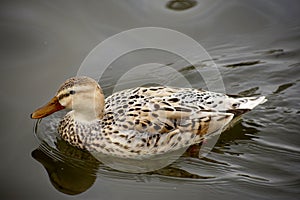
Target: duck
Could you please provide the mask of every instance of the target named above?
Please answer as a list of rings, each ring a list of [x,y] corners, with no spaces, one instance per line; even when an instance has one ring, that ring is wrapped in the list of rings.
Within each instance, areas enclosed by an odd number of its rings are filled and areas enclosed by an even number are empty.
[[[31,119],[40,119],[52,114],[63,109],[68,109],[69,111],[61,120],[58,126],[57,130],[61,138],[71,145],[90,152],[99,152],[106,155],[124,158],[138,158],[149,156],[159,155],[203,142],[208,137],[216,133],[224,131],[234,119],[251,110],[258,105],[263,103],[268,100],[264,96],[244,97],[239,97],[200,89],[190,88],[181,88],[165,86],[137,87],[116,92],[105,98],[103,91],[97,81],[89,77],[83,76],[77,76],[68,79],[60,86],[56,94],[48,103],[34,111],[31,115]]]

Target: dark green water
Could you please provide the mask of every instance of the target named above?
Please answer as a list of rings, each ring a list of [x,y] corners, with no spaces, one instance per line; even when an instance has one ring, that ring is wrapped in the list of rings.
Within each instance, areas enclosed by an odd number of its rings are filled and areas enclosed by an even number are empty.
[[[1,1],[0,6],[0,53],[0,90],[2,110],[1,114],[1,184],[0,195],[1,199],[70,199],[70,193],[77,193],[73,199],[267,199],[298,199],[300,191],[300,139],[299,135],[300,105],[299,101],[300,61],[300,20],[299,3],[295,0],[265,2],[252,0],[230,1],[215,0],[199,1],[186,5],[187,10],[181,10],[179,5],[171,4],[166,1],[129,1],[25,1]],[[253,95],[266,95],[268,101],[243,117],[241,121],[232,128],[222,134],[212,152],[205,158],[200,159],[196,156],[200,146],[194,146],[172,165],[154,172],[142,174],[133,174],[117,171],[105,166],[97,161],[90,155],[59,142],[54,149],[42,143],[34,134],[34,121],[29,118],[30,113],[53,96],[58,86],[68,77],[75,76],[80,65],[89,52],[100,42],[113,35],[125,30],[145,26],[152,26],[170,28],[188,35],[203,45],[218,66],[225,85],[226,92],[230,94]],[[187,77],[193,87],[201,87],[205,86],[192,67],[175,56],[164,54],[157,62],[173,63],[174,67]],[[107,95],[111,92],[117,79],[120,75],[120,66],[129,59],[124,58],[122,62],[114,63],[111,69],[100,82]],[[145,52],[141,56],[148,62],[157,57],[157,52]],[[133,53],[130,58],[141,55]]]

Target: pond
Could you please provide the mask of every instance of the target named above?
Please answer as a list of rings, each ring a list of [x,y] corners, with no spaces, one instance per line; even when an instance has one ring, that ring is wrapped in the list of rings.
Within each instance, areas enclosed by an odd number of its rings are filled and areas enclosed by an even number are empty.
[[[25,1],[13,1],[1,2],[0,10],[1,40],[0,83],[2,112],[1,125],[1,153],[2,157],[1,174],[2,181],[0,195],[1,199],[90,199],[239,199],[298,199],[300,184],[300,139],[299,135],[300,105],[299,101],[300,69],[300,20],[299,3],[295,0],[265,2],[255,0],[225,1],[219,0],[137,1],[126,1]],[[80,67],[85,65],[85,59],[98,44],[119,33],[141,27],[157,27],[175,31],[191,38],[205,49],[217,67],[217,71],[224,84],[223,90],[228,94],[235,94],[243,96],[266,96],[268,101],[247,114],[231,128],[222,133],[214,147],[204,158],[198,156],[202,144],[190,146],[183,155],[171,164],[163,168],[143,173],[132,173],[116,170],[102,163],[89,153],[75,148],[56,138],[56,122],[49,125],[48,121],[57,122],[64,113],[59,113],[39,122],[30,119],[30,113],[52,97],[61,83],[80,72]],[[118,90],[136,86],[164,83],[182,87],[207,88],[206,77],[200,76],[210,69],[205,59],[195,52],[193,48],[182,51],[198,62],[194,66],[178,55],[159,49],[144,48],[129,52],[121,55],[107,66],[99,80],[106,96]],[[174,45],[185,46],[185,41],[175,40]],[[122,47],[127,41],[123,41],[115,47]],[[172,36],[159,40],[168,41]],[[98,58],[100,63],[107,58]]]

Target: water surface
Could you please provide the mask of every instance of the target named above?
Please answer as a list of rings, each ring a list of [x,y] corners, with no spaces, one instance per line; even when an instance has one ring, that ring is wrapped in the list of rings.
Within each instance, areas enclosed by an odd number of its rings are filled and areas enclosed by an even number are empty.
[[[283,199],[298,199],[300,184],[299,113],[300,49],[299,2],[290,0],[266,2],[256,1],[227,1],[217,0],[211,1],[199,0],[187,9],[172,9],[166,1],[130,1],[104,1],[100,2],[88,1],[57,2],[13,1],[1,2],[0,10],[1,46],[0,85],[2,110],[1,125],[1,152],[2,156],[1,175],[1,199],[67,199],[72,193],[75,199],[180,199],[184,198],[195,199]],[[89,154],[68,146],[62,141],[57,142],[52,146],[46,141],[42,143],[34,133],[34,123],[29,117],[30,112],[53,96],[58,86],[68,77],[75,76],[81,63],[88,53],[100,42],[112,35],[128,29],[145,26],[155,26],[173,29],[188,35],[203,45],[212,57],[221,72],[227,94],[252,95],[266,95],[269,101],[245,115],[243,119],[232,128],[223,133],[212,152],[207,157],[200,159],[196,156],[200,145],[193,146],[177,161],[165,168],[149,173],[135,174],[116,171],[100,163]],[[107,95],[111,93],[124,65],[132,63],[141,56],[147,62],[154,60],[173,67],[187,77],[193,87],[205,87],[203,81],[191,66],[177,56],[165,54],[159,58],[160,52],[148,52],[144,51],[121,59],[113,65],[100,82]]]

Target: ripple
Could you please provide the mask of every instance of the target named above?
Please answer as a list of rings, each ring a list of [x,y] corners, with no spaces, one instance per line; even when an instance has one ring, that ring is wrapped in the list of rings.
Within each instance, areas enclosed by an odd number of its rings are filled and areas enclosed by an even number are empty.
[[[172,0],[167,2],[166,7],[170,9],[170,10],[181,11],[189,9],[197,5],[197,1],[193,0]]]
[[[259,93],[254,93],[259,90],[259,86],[258,88],[257,86],[240,92],[238,94],[242,96],[248,96],[259,95]]]
[[[277,151],[282,151],[286,153],[293,154],[294,154],[299,157],[300,153],[300,148],[295,146],[283,144],[281,142],[280,144],[264,140],[260,139],[255,139],[253,140],[257,141],[263,145],[272,149],[275,149]]]
[[[255,61],[245,61],[243,62],[230,64],[225,66],[227,68],[234,68],[238,67],[249,66],[256,65],[262,63],[262,61],[257,60]]]
[[[277,87],[279,88],[275,89],[277,90],[272,93],[274,94],[280,93],[292,86],[296,84],[294,83],[286,83],[284,84]]]

